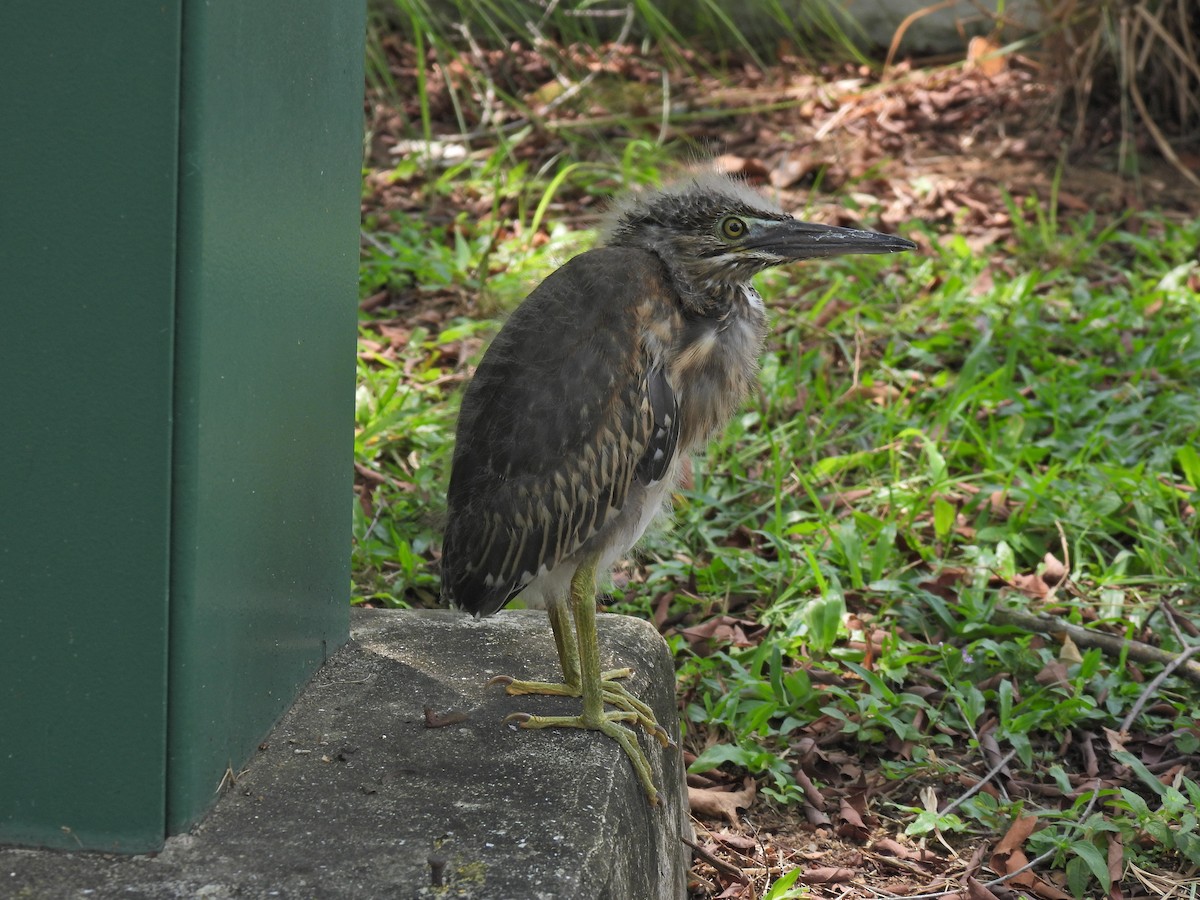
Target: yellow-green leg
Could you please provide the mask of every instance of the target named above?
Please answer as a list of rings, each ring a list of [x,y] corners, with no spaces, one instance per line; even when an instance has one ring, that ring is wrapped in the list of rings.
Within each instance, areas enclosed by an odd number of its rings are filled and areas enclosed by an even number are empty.
[[[541,694],[582,697],[583,713],[577,716],[536,716],[520,713],[507,717],[525,728],[574,727],[600,731],[614,739],[624,749],[641,781],[651,804],[658,803],[658,793],[654,785],[648,760],[634,733],[620,723],[636,723],[658,739],[664,747],[672,745],[665,730],[656,721],[652,710],[615,680],[630,675],[628,668],[601,672],[600,666],[595,607],[595,557],[590,557],[582,562],[572,578],[569,605],[559,602],[550,605],[549,614],[565,683],[517,681],[505,676],[493,679],[493,683],[503,683],[510,694]],[[605,711],[605,704],[615,707],[616,711]]]

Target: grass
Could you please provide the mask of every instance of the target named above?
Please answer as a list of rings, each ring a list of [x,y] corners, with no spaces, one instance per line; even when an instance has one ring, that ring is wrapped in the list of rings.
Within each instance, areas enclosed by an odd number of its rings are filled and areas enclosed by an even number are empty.
[[[1048,197],[1010,201],[1016,228],[1007,245],[977,254],[964,239],[910,224],[924,251],[901,259],[853,258],[769,274],[760,285],[775,317],[758,393],[696,464],[692,485],[679,493],[673,525],[649,535],[613,608],[647,617],[666,594],[671,619],[687,624],[733,614],[755,632],[749,646],[671,636],[695,773],[736,766],[756,776],[765,795],[784,807],[803,801],[796,737],[823,721],[864,765],[879,765],[896,787],[880,802],[881,813],[909,835],[967,839],[1002,833],[1024,815],[1039,819],[1029,846],[1062,870],[1076,895],[1108,889],[1107,842],[1121,840],[1126,860],[1143,867],[1200,865],[1196,783],[1184,775],[1165,785],[1133,752],[1122,751],[1130,782],[1104,792],[1085,822],[1075,821],[1092,794],[1061,747],[1103,729],[1118,729],[1160,667],[1084,646],[1069,652],[1053,640],[1006,625],[996,611],[1036,603],[1067,620],[1184,650],[1161,605],[1193,613],[1200,561],[1195,499],[1200,473],[1199,224],[1143,215],[1116,222],[1057,218]],[[393,606],[436,603],[436,557],[458,387],[497,322],[460,315],[379,339],[398,319],[363,315],[356,451],[361,472],[372,473],[373,494],[355,513],[355,598]],[[587,235],[545,229],[547,203],[526,203],[525,227],[504,231],[487,219],[436,229],[396,216],[364,256],[364,297],[386,286],[459,298],[487,293],[486,310],[508,310],[545,273],[586,243]],[[923,807],[914,787],[980,775],[975,766],[992,746],[1010,752],[1023,778],[1058,789],[1058,799],[1042,803],[981,791],[947,814]],[[1200,733],[1196,685],[1171,676],[1132,724],[1135,735],[1165,737],[1173,753],[1195,754]],[[592,191],[655,174],[612,166],[567,171],[571,190]],[[535,248],[528,236],[539,230],[549,240]]]

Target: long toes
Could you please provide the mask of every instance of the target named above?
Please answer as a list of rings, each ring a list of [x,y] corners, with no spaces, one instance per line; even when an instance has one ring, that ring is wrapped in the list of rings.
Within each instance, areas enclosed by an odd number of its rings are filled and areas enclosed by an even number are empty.
[[[640,700],[620,685],[604,685],[604,692],[606,702],[619,708],[636,711],[642,716],[650,720],[654,720],[654,713],[647,704]]]
[[[645,791],[647,799],[651,806],[659,806],[661,801],[654,783],[652,771],[648,759],[638,743],[636,738],[632,732],[618,725],[612,724],[600,729],[615,740],[625,751],[634,770]]]
[[[614,711],[603,714],[607,721],[632,723],[639,722],[639,717],[635,712],[629,711]]]

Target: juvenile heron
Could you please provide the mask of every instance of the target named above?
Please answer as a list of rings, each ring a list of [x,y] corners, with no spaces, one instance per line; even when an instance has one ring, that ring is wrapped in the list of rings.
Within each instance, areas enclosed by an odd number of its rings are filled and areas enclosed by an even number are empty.
[[[563,683],[500,680],[511,694],[539,693],[583,698],[579,716],[513,716],[523,728],[576,727],[602,731],[624,747],[652,805],[658,801],[648,759],[627,723],[639,725],[667,747],[670,741],[650,709],[619,684],[629,669],[601,671],[595,621],[596,579],[637,541],[666,503],[678,480],[682,461],[728,422],[754,380],[767,329],[764,305],[750,279],[764,269],[806,259],[910,250],[916,245],[900,237],[797,221],[748,187],[727,177],[705,174],[653,193],[629,198],[614,208],[600,247],[576,256],[543,281],[515,311],[486,353],[463,397],[451,474],[442,565],[443,599],[478,616],[492,615],[520,593],[529,606],[547,609],[563,673]]]

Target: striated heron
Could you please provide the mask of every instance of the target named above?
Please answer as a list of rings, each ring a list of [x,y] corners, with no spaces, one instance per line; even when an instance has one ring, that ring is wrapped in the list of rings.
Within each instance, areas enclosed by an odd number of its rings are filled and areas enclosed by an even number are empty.
[[[542,282],[514,312],[486,353],[463,397],[451,474],[442,563],[443,599],[480,617],[494,613],[520,593],[530,607],[547,609],[562,669],[563,683],[497,679],[513,694],[538,693],[582,697],[582,714],[575,716],[513,716],[523,728],[576,727],[602,731],[623,746],[652,804],[658,802],[649,762],[628,723],[642,727],[666,747],[671,742],[649,708],[619,684],[629,669],[601,671],[596,633],[595,600],[597,577],[630,549],[668,502],[684,459],[727,423],[754,381],[767,329],[765,307],[750,279],[764,269],[807,259],[910,250],[916,245],[900,237],[797,221],[753,190],[727,177],[708,173],[615,205],[600,247],[571,259]]]

